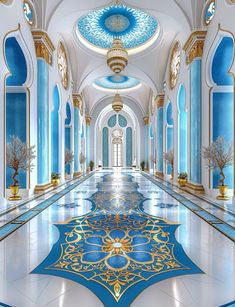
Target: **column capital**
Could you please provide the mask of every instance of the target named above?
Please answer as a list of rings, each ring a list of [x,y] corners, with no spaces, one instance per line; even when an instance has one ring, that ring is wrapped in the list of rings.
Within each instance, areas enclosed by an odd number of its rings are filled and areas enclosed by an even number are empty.
[[[204,44],[207,33],[207,31],[201,30],[200,31],[196,31],[191,34],[184,47],[185,48],[183,48],[186,54],[186,61],[187,65],[191,64],[194,60],[196,58],[201,58],[203,54],[203,52]]]
[[[74,94],[72,94],[73,100],[73,104],[74,108],[78,108],[80,111],[81,115],[84,115],[82,114],[83,108],[83,102],[81,94],[72,93]]]
[[[37,59],[38,58],[42,58],[50,65],[52,65],[52,58],[53,52],[55,49],[55,48],[47,33],[41,30],[33,30],[32,33],[34,41],[36,52]]]
[[[144,122],[144,125],[147,126],[149,125],[150,121],[149,116],[147,116],[143,118]]]
[[[0,3],[5,4],[6,4],[8,0],[0,0]]]
[[[156,96],[155,104],[157,108],[158,109],[164,106],[164,104],[165,94],[160,94]]]
[[[86,116],[86,125],[89,126],[90,126],[91,122],[91,118],[92,119],[90,116]]]

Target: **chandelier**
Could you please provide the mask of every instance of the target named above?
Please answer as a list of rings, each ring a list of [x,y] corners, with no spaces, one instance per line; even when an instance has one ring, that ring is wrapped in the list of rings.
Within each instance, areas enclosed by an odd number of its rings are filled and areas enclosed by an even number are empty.
[[[114,38],[113,43],[111,48],[107,53],[107,63],[111,70],[115,73],[119,73],[124,70],[128,63],[128,53],[124,47],[120,38]]]
[[[120,94],[117,93],[117,95],[116,93],[112,102],[112,106],[113,110],[117,112],[117,113],[121,111],[123,108],[123,103],[121,99]]]

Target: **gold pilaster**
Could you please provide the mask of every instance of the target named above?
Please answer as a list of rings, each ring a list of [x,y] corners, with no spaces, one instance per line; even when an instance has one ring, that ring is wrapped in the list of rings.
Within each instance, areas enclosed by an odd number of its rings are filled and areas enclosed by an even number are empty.
[[[156,99],[155,103],[157,107],[157,109],[158,109],[164,106],[164,104],[165,94],[161,94],[157,96]]]
[[[91,122],[91,117],[90,116],[86,116],[86,125],[89,126],[90,126]]]
[[[208,31],[194,31],[190,36],[183,49],[185,49],[184,50],[186,54],[186,61],[187,65],[191,64],[195,58],[201,58],[203,54],[203,52],[204,44],[207,32]]]
[[[81,114],[82,116],[83,114],[83,103],[82,96],[79,94],[75,94],[74,92],[73,97],[73,105],[74,107],[79,109]]]
[[[144,125],[147,126],[149,125],[150,121],[149,117],[147,116],[143,118],[144,122]]]
[[[39,30],[41,31],[32,31],[32,33],[35,45],[36,54],[37,58],[42,58],[50,65],[52,65],[52,58],[53,52],[55,49],[55,48],[48,35],[46,32]]]

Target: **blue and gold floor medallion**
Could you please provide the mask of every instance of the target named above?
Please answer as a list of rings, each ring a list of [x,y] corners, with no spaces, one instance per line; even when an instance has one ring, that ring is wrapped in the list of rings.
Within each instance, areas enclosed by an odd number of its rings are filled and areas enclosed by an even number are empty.
[[[137,191],[138,185],[132,181],[132,176],[123,176],[117,179],[111,175],[103,177],[103,182],[98,184],[98,192],[93,195],[90,200],[93,204],[93,211],[87,215],[73,219],[63,224],[56,225],[60,233],[60,237],[47,258],[32,272],[38,274],[51,274],[72,280],[85,286],[95,293],[107,307],[118,306],[129,306],[134,299],[146,288],[155,283],[168,278],[188,274],[203,273],[200,269],[188,258],[180,244],[175,240],[175,232],[179,225],[145,214],[142,209],[142,205],[146,198]]]

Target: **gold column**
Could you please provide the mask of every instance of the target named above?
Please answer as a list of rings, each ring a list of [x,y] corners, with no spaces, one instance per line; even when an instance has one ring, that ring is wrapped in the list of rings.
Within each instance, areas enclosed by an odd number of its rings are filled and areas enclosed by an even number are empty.
[[[185,48],[183,48],[186,54],[186,64],[189,65],[197,58],[201,58],[203,55],[204,44],[207,33],[208,32],[203,30],[201,31],[196,31],[191,34],[184,47]],[[196,184],[188,182],[186,185],[186,188],[195,193],[202,194],[205,192],[204,187],[200,184]]]

